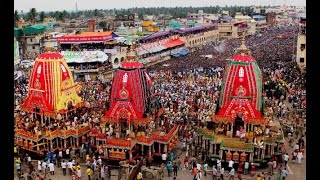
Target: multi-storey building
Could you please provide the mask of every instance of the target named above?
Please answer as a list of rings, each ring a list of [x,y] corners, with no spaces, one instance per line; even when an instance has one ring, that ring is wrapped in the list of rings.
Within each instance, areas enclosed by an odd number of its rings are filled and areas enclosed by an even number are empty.
[[[301,71],[301,72],[305,72],[306,68],[306,17],[300,17],[300,22],[299,33],[297,39],[297,46],[296,61]]]

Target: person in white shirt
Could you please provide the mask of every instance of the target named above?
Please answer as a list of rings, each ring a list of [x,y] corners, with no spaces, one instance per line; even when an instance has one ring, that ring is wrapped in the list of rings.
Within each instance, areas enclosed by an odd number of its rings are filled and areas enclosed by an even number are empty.
[[[81,177],[81,170],[80,166],[77,166],[77,175],[80,180]]]
[[[162,157],[162,162],[165,163],[166,163],[167,158],[167,154],[164,152],[161,157]]]
[[[58,156],[61,158],[63,157],[63,153],[62,150],[59,150]]]
[[[205,176],[207,176],[208,167],[208,163],[206,163],[203,165],[204,175]]]
[[[64,177],[66,174],[67,163],[63,160],[61,164],[61,165],[63,172]]]
[[[47,168],[47,164],[44,160],[42,163],[42,168],[44,173],[46,168]]]
[[[286,168],[289,158],[289,156],[287,152],[283,157],[284,157],[285,165]]]
[[[197,180],[201,180],[202,175],[200,169],[197,173],[197,174],[195,178]]]
[[[235,171],[236,170],[232,167],[229,173],[230,178],[229,179],[229,180],[232,179],[234,180]]]
[[[224,169],[223,166],[220,170],[220,179],[224,180],[222,179],[224,179]]]
[[[297,159],[299,164],[301,164],[302,154],[302,152],[298,152],[297,155]]]
[[[186,149],[186,142],[184,141],[182,142],[183,148],[184,152]]]
[[[70,160],[67,164],[67,166],[69,170],[69,175],[72,175],[72,167],[73,165],[71,161]]]
[[[249,170],[249,162],[245,162],[244,167],[244,175],[247,175]]]
[[[214,165],[212,168],[212,178],[213,180],[217,180],[217,170]]]
[[[69,153],[70,155],[70,151],[68,147],[66,150],[66,158],[69,159],[70,158]]]
[[[230,160],[228,163],[229,170],[230,172],[233,167],[234,161]]]
[[[42,161],[38,160],[38,169],[40,173],[41,171],[41,162]]]
[[[51,161],[48,165],[49,169],[51,175],[54,175],[54,165]]]
[[[265,134],[268,135],[269,135],[270,130],[268,129],[270,128],[266,128],[265,130]]]
[[[199,172],[201,169],[201,164],[198,162],[196,165],[196,166]]]
[[[97,164],[102,165],[102,161],[100,157],[98,157]]]
[[[277,162],[274,158],[273,160],[273,169],[275,170],[277,166]]]
[[[217,169],[220,170],[221,168],[221,160],[219,158],[217,161]]]
[[[32,164],[31,163],[31,158],[32,157],[28,156],[27,161],[28,161],[28,165]]]
[[[106,178],[105,165],[103,165],[100,170],[100,175],[101,179],[105,179]]]

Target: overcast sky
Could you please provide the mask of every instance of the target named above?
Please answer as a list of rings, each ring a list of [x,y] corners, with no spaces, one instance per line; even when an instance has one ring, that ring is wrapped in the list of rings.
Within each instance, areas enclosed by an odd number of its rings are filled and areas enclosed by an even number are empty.
[[[219,6],[232,5],[244,6],[255,5],[281,5],[285,4],[289,5],[306,6],[306,0],[14,0],[14,10],[22,10],[26,12],[30,10],[30,8],[36,8],[38,12],[42,11],[71,10],[75,10],[76,2],[78,6],[78,10],[97,9],[105,9],[139,7],[161,7],[190,6],[200,7],[213,5],[214,6],[219,5]]]

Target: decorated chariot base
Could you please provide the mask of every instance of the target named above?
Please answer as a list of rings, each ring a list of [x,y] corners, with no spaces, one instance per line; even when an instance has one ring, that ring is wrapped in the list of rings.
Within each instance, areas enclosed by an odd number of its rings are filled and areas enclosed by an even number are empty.
[[[141,63],[133,61],[122,63],[114,75],[112,83],[112,89],[110,97],[110,107],[105,113],[100,122],[100,128],[91,130],[89,134],[91,141],[98,147],[101,158],[116,160],[128,160],[132,162],[134,159],[142,157],[147,157],[151,160],[155,156],[160,156],[164,152],[169,153],[178,142],[178,133],[179,126],[167,124],[163,126],[159,125],[160,117],[163,113],[163,109],[156,105],[157,99],[156,95],[152,94],[150,90],[152,86],[152,82],[144,67]],[[131,52],[129,59],[134,57]]]
[[[250,55],[250,51],[246,48],[244,38],[241,46],[235,56],[230,59],[226,65],[223,80],[220,96],[216,112],[212,117],[212,122],[208,122],[210,129],[203,126],[197,130],[196,145],[196,152],[189,152],[194,156],[200,153],[213,158],[219,158],[223,161],[227,162],[232,159],[236,162],[246,161],[249,162],[266,162],[266,160],[281,152],[284,145],[284,141],[283,132],[280,126],[276,126],[264,115],[264,111],[262,91],[262,74],[256,60]]]
[[[21,110],[24,114],[20,113],[15,118],[15,142],[20,148],[40,154],[42,154],[46,151],[53,151],[59,148],[75,148],[79,147],[83,136],[89,133],[90,129],[88,123],[67,123],[68,120],[73,121],[71,120],[83,104],[83,100],[77,95],[77,91],[82,87],[74,83],[73,76],[63,56],[49,50],[48,51],[40,55],[36,58],[35,63],[31,72],[29,86],[28,95],[21,106]]]

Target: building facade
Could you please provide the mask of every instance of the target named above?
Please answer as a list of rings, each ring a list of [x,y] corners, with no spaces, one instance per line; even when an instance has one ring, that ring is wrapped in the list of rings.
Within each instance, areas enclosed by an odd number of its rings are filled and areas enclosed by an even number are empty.
[[[301,71],[301,72],[305,72],[306,68],[306,19],[305,17],[301,17],[300,19],[300,23],[299,32],[297,39],[297,46],[296,57],[296,61]]]
[[[218,29],[215,29],[207,31],[204,32],[196,33],[185,36],[181,36],[181,41],[182,39],[185,43],[186,41],[186,47],[190,47],[190,48],[198,46],[210,41],[215,42],[217,42],[219,38],[219,33]]]
[[[232,22],[228,22],[224,23],[222,22],[218,24],[218,27],[219,39],[228,38],[238,38],[238,27],[233,25],[235,24]]]
[[[236,23],[241,23],[243,22],[247,24],[247,32],[245,32],[249,35],[255,34],[256,30],[256,21],[252,18],[250,16],[244,15],[240,13],[236,13],[235,18],[234,18]],[[242,33],[238,27],[238,35],[242,34]]]
[[[40,46],[42,39],[45,36],[40,34],[38,35],[32,35],[24,36],[20,38],[19,39],[20,42],[22,46],[22,53],[25,54],[35,54],[40,53],[41,46]]]
[[[268,26],[275,26],[276,24],[276,13],[274,12],[269,12],[271,13],[267,13],[266,16],[266,22]]]

